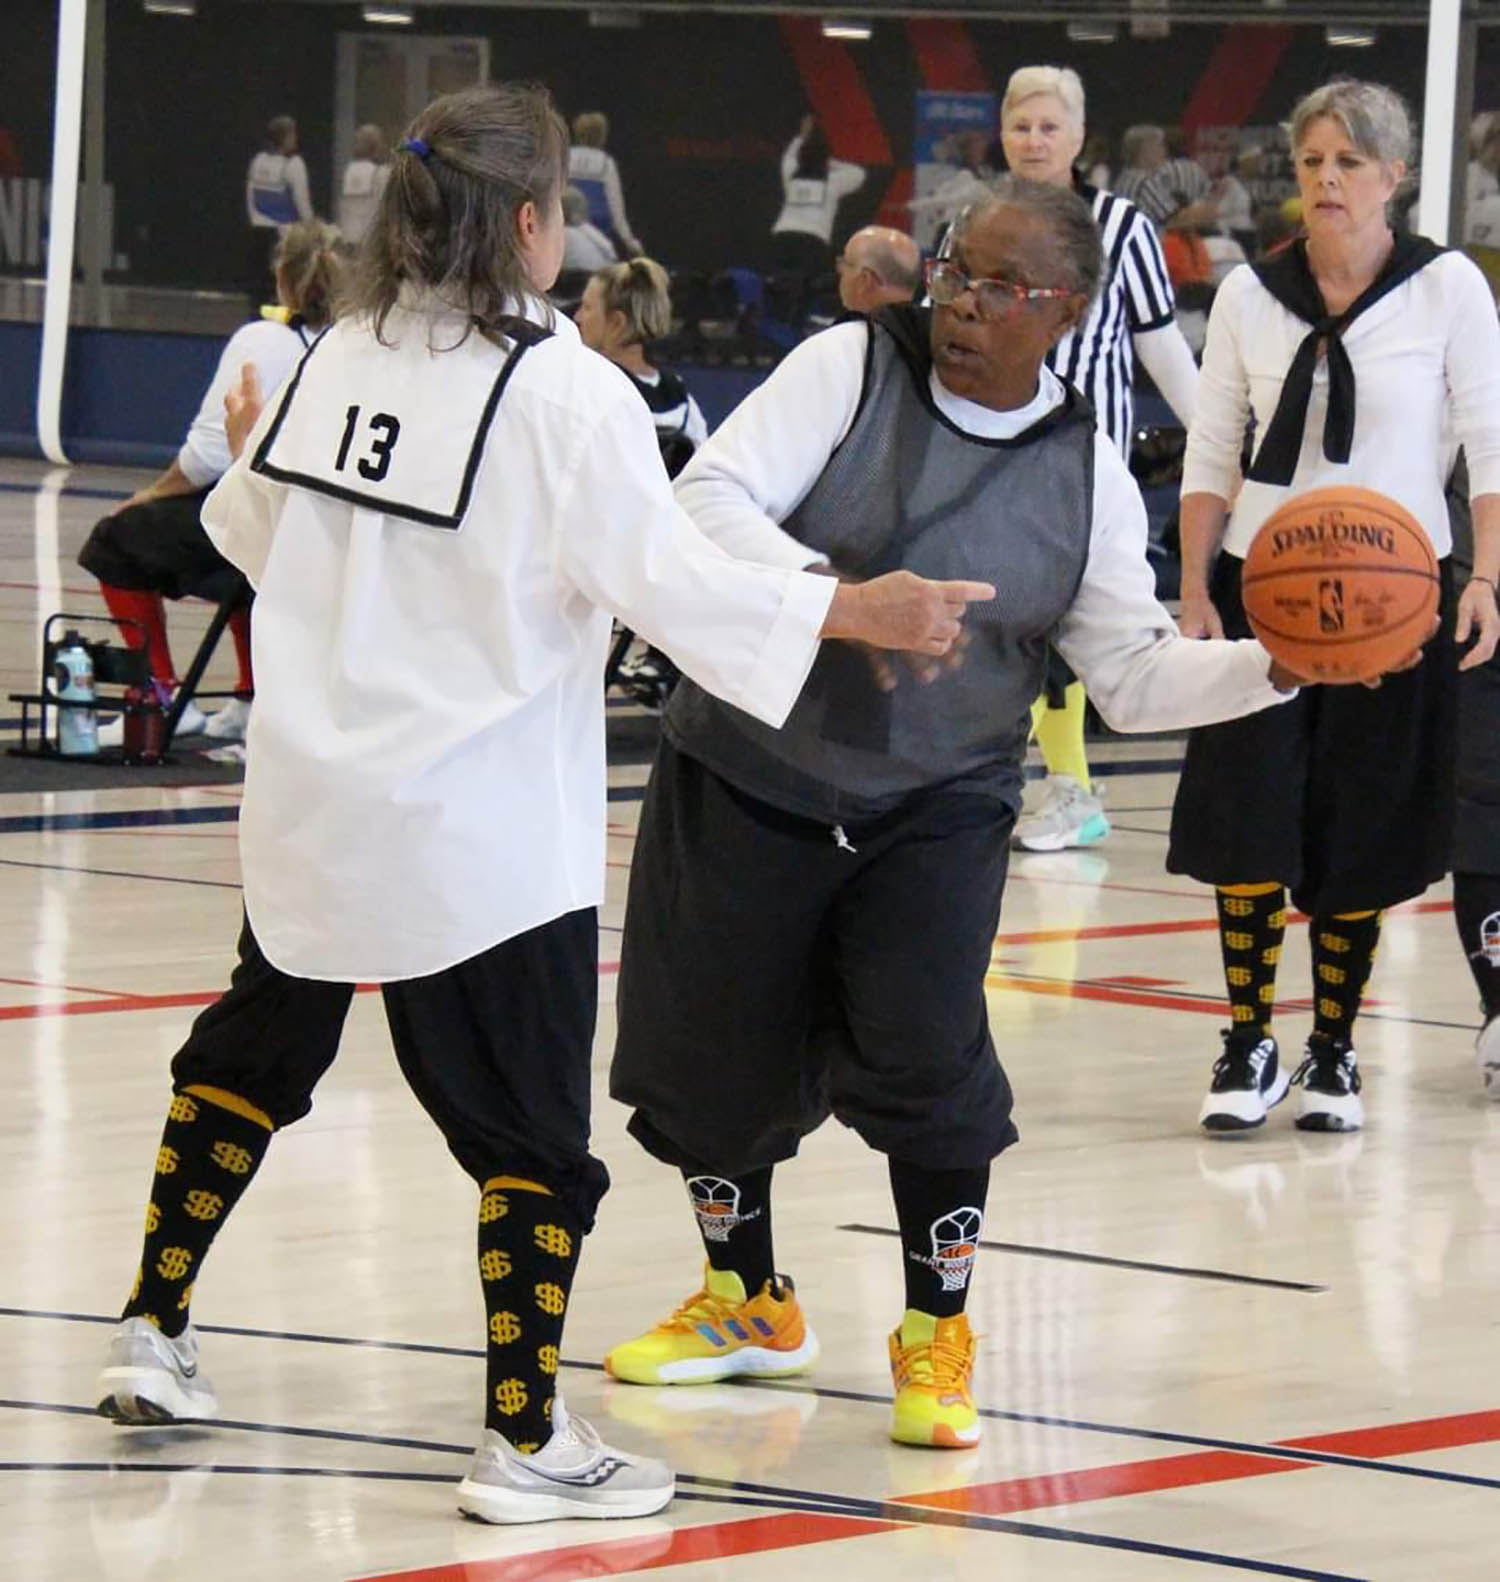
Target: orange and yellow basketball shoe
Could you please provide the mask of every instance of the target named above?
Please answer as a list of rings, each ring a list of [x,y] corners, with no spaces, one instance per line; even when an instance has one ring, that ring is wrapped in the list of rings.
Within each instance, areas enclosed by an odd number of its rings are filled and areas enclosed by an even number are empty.
[[[769,1280],[754,1297],[748,1297],[738,1273],[705,1267],[705,1286],[650,1331],[611,1350],[605,1358],[605,1370],[619,1381],[651,1385],[705,1383],[739,1376],[763,1378],[795,1374],[809,1369],[819,1354],[819,1343],[804,1318],[790,1280],[780,1275],[780,1295]]]
[[[970,1448],[980,1440],[981,1427],[971,1385],[976,1343],[964,1314],[942,1319],[908,1308],[898,1329],[890,1335],[889,1350],[895,1393],[890,1437],[899,1443],[951,1449]]]

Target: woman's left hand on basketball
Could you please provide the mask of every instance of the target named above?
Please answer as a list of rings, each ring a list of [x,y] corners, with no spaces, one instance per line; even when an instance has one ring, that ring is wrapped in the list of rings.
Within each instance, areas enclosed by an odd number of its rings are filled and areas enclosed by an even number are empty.
[[[1471,580],[1464,589],[1458,602],[1455,640],[1460,647],[1473,638],[1473,644],[1459,662],[1459,670],[1467,670],[1485,663],[1492,657],[1500,640],[1500,610],[1497,606],[1495,590],[1486,580]]]

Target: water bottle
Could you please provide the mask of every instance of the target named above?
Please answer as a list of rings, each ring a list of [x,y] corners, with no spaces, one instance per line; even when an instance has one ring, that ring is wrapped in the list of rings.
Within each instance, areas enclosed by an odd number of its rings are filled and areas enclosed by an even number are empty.
[[[74,630],[68,630],[55,656],[54,687],[57,698],[64,703],[92,705],[96,697],[92,658],[80,635]],[[99,750],[97,712],[91,707],[66,707],[58,709],[58,751],[64,755],[85,756],[97,755]]]

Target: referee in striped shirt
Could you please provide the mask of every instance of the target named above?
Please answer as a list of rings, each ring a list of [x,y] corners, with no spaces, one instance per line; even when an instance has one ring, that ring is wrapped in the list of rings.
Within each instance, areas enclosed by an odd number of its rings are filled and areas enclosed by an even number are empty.
[[[1197,387],[1197,367],[1174,317],[1174,295],[1154,226],[1129,200],[1079,182],[1073,168],[1084,140],[1085,108],[1083,84],[1074,70],[1046,65],[1021,67],[1010,76],[1002,106],[1002,138],[1008,166],[1017,176],[1074,188],[1089,204],[1102,234],[1106,275],[1085,323],[1062,339],[1047,357],[1048,366],[1091,400],[1100,426],[1128,461],[1132,441],[1134,359],[1137,354],[1185,429],[1190,424]],[[1084,742],[1084,698],[1082,686],[1064,671],[1062,707],[1049,705],[1057,690],[1052,680],[1033,712],[1036,735],[1048,768],[1048,786],[1040,808],[1019,821],[1014,840],[1026,850],[1051,851],[1095,844],[1110,832],[1100,799],[1091,793]]]

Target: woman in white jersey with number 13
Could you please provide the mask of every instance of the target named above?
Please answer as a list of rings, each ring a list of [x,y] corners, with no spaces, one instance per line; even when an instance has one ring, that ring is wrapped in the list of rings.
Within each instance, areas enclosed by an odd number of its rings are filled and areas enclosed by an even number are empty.
[[[774,726],[785,721],[824,635],[937,654],[952,647],[966,600],[994,597],[989,584],[930,583],[904,572],[851,587],[799,570],[807,555],[771,525],[713,545],[674,503],[645,404],[621,372],[588,350],[544,301],[562,260],[567,133],[543,89],[504,84],[440,98],[407,129],[361,257],[353,303],[268,404],[202,514],[209,536],[257,587],[257,706],[251,717],[241,839],[246,916],[230,990],[200,1016],[173,1063],[173,1095],[156,1163],[141,1263],[95,1394],[101,1413],[125,1424],[213,1418],[218,1404],[199,1364],[188,1305],[212,1241],[260,1164],[274,1132],[307,1114],[314,1087],[334,1057],[355,984],[379,982],[401,1071],[478,1188],[479,1270],[487,1317],[484,1437],[458,1492],[462,1511],[495,1522],[647,1515],[672,1498],[670,1468],[606,1446],[556,1393],[564,1317],[576,1262],[608,1177],[589,1149],[589,1065],[595,1014],[605,829],[602,674],[613,610],[713,691]]]

